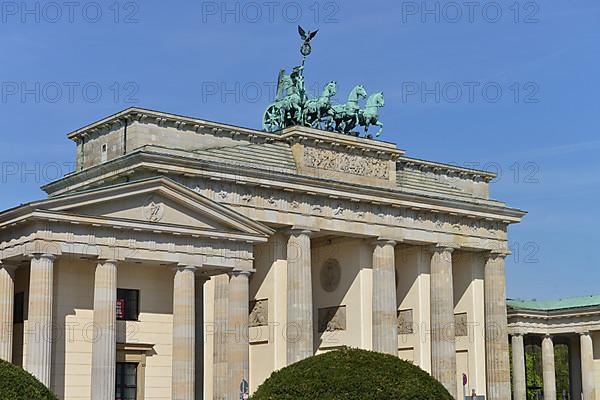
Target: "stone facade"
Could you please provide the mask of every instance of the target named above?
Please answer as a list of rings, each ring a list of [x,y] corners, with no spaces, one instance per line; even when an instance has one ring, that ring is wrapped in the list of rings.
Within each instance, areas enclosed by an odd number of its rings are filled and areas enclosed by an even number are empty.
[[[507,225],[519,222],[525,213],[488,196],[494,174],[409,158],[394,144],[305,128],[290,128],[278,133],[267,133],[134,107],[68,134],[77,144],[77,171],[43,187],[50,197],[0,214],[0,317],[13,328],[0,344],[0,356],[27,368],[64,399],[109,399],[117,364],[125,362],[136,366],[138,399],[235,399],[242,380],[248,381],[252,392],[275,370],[307,357],[345,345],[390,353],[412,361],[441,381],[458,399],[462,394],[462,373],[469,375],[469,389],[492,400],[507,400],[510,387],[507,368],[508,347],[494,343],[485,322],[502,320],[504,268],[497,255],[507,253]],[[139,307],[136,319],[116,322],[112,331],[110,302],[120,288],[139,291]],[[75,324],[73,340],[36,341],[48,324]],[[92,343],[86,335],[89,321],[114,334]],[[8,309],[20,297],[28,307],[22,321],[12,321]],[[461,323],[457,336],[455,320]]]

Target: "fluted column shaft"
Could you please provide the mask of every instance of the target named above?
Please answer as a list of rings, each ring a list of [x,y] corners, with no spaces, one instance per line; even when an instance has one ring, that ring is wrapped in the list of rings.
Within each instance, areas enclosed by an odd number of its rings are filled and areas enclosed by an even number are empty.
[[[395,260],[394,247],[396,243],[392,241],[381,240],[376,243],[373,255],[373,297],[372,302],[373,311],[372,320],[373,350],[376,351],[393,355],[398,355],[397,305],[396,295],[395,272]]]
[[[582,382],[583,400],[595,400],[594,393],[594,371],[593,348],[593,341],[590,333],[585,333],[580,335],[580,346],[581,366]]]
[[[8,362],[12,362],[13,333],[14,323],[13,319],[14,305],[14,277],[15,267],[3,264],[0,264],[0,359]]]
[[[516,334],[511,337],[512,344],[513,374],[514,400],[526,400],[526,377],[525,360],[524,339],[523,335]]]
[[[235,272],[230,275],[229,290],[229,322],[227,340],[228,346],[229,386],[229,399],[238,399],[240,394],[240,385],[243,379],[249,383],[249,353],[248,330],[249,304],[249,277],[250,273],[246,271]]]
[[[115,391],[116,361],[116,308],[117,286],[117,265],[115,260],[100,261],[95,270],[94,293],[94,326],[98,331],[99,336],[92,346],[92,375],[91,400],[113,400]]]
[[[491,253],[488,258],[485,266],[484,279],[485,332],[487,399],[492,400],[511,400],[510,370],[507,325],[506,294],[504,253]]]
[[[54,256],[46,254],[33,255],[31,260],[29,293],[28,316],[27,338],[26,369],[49,389],[51,383],[52,337],[53,284]]]
[[[310,230],[293,229],[288,240],[287,251],[287,323],[285,332],[287,344],[287,365],[291,364],[304,359],[313,355],[313,312],[311,266],[311,253]]]
[[[227,334],[226,334],[229,310],[228,308],[229,298],[229,276],[225,273],[212,278],[214,279],[214,322],[215,326],[213,338],[213,397],[217,400],[227,400],[229,383],[228,376],[227,343]]]
[[[542,361],[543,383],[544,400],[557,400],[555,370],[554,347],[552,338],[549,336],[545,336],[542,341]]]
[[[184,266],[177,268],[174,279],[173,306],[173,323],[172,400],[195,400],[195,334],[196,330],[195,323],[195,267]]]
[[[432,376],[440,382],[455,397],[457,396],[455,334],[452,257],[453,247],[437,246],[433,250],[433,255],[431,261],[431,273],[430,277],[431,289],[431,342]]]
[[[196,274],[195,288],[195,400],[204,400],[204,285],[209,278],[210,277],[200,274]]]

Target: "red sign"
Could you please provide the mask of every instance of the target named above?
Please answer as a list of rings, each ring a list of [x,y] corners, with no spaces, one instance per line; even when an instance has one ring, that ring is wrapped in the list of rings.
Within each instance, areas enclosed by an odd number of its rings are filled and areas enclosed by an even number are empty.
[[[123,299],[117,299],[116,306],[116,318],[119,319],[124,319],[125,305],[125,300]]]

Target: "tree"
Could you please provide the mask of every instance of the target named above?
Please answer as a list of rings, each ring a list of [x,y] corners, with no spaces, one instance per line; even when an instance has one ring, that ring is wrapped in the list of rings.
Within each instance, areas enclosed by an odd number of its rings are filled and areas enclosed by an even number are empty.
[[[10,363],[0,360],[0,400],[57,400],[56,396],[49,391],[46,387],[33,376],[21,368]]]
[[[337,399],[408,400],[452,400],[453,398],[441,384],[420,368],[395,356],[356,349],[343,348],[303,360],[274,373],[261,385],[253,396],[253,400],[306,400],[324,399],[333,400]]]

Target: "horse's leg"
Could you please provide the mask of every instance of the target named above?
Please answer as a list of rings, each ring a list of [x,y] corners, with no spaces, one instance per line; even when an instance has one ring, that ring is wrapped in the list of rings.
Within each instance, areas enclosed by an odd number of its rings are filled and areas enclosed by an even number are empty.
[[[296,121],[298,123],[300,123],[300,125],[303,125],[303,115],[302,110],[299,106],[298,104],[294,104],[294,106]]]
[[[345,134],[349,134],[352,130],[353,129],[352,122],[351,120],[344,120],[344,132]]]
[[[335,131],[337,122],[336,121],[335,116],[332,115],[330,118],[330,120],[328,122],[328,129],[331,131]]]
[[[376,125],[380,127],[379,131],[376,133],[376,137],[379,137],[383,132],[383,126],[384,126],[382,122],[378,121],[377,120]]]
[[[303,124],[308,124],[310,127],[310,122],[309,117],[311,110],[310,106],[306,106],[303,113],[302,114],[302,118]]]
[[[344,133],[345,127],[345,122],[343,118],[338,119],[340,120],[336,120],[336,131],[340,133]]]

